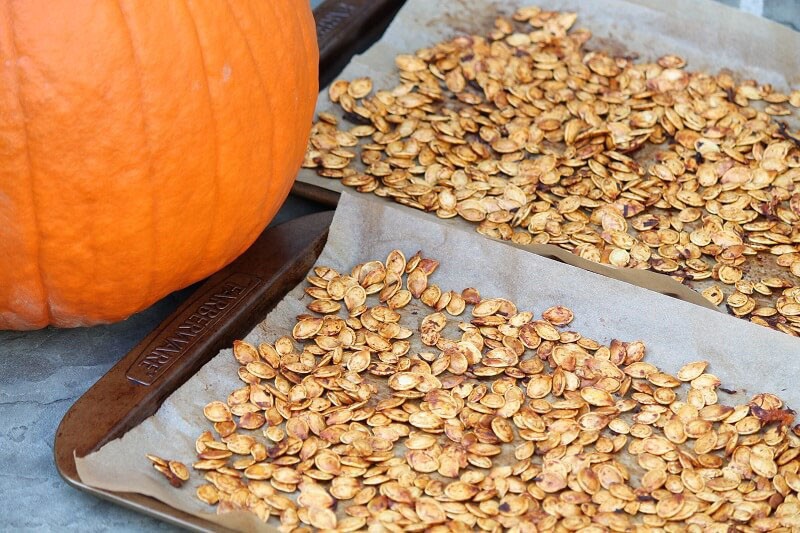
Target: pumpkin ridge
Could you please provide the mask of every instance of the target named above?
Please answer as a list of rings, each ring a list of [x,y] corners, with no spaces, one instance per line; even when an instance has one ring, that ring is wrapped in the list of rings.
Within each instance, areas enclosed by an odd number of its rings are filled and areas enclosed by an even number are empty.
[[[16,93],[23,124],[24,141],[28,172],[28,180],[31,192],[31,202],[33,209],[33,220],[35,228],[36,267],[44,303],[42,307],[46,315],[46,324],[51,322],[53,317],[52,309],[42,265],[41,226],[39,219],[32,158],[30,147],[30,140],[27,115],[21,93],[19,62],[19,52],[16,40],[16,34],[13,22],[8,24],[13,56],[14,69],[16,76]],[[6,3],[10,16],[6,20],[13,20],[13,7],[10,3]]]
[[[256,58],[246,34],[243,30],[235,10],[229,0],[224,0],[225,3],[240,34],[255,68],[260,87],[263,94],[267,96],[266,86],[264,80],[258,67],[258,62]]]
[[[307,42],[305,31],[298,12],[294,11],[293,14],[295,18],[299,22],[297,25],[303,34],[303,41]],[[306,47],[300,47],[302,48],[301,52],[303,55],[301,60],[297,63],[301,65],[306,64],[308,57]],[[292,182],[285,184],[285,194],[288,194],[294,180],[293,178]],[[296,109],[299,109],[297,94],[295,95],[294,104]],[[303,75],[301,69],[294,69],[295,73],[301,76]],[[304,139],[306,146],[309,139]],[[280,28],[283,29],[283,24]],[[301,157],[300,161],[302,161],[302,154]]]
[[[296,178],[296,173],[289,182],[283,183],[281,187],[276,191],[276,195],[286,199]],[[293,13],[295,19],[298,23],[294,25],[303,34],[303,43],[308,41],[306,28],[303,24],[299,13],[295,11]],[[307,65],[308,55],[308,49],[304,46],[299,52],[301,56],[297,58],[296,63],[300,65]],[[275,20],[283,14],[274,10],[275,5],[270,2],[266,2],[266,7],[272,9],[272,16],[267,20]],[[268,146],[271,151],[274,147],[275,129],[271,128],[269,131],[270,139]],[[292,74],[298,77],[305,77],[300,69],[293,69]],[[268,93],[267,103],[270,110],[274,110],[273,101]],[[299,110],[298,101],[298,95],[294,95],[293,107]],[[284,24],[278,24],[274,31],[282,32],[285,26]],[[261,21],[259,17],[254,17],[255,22],[262,31]],[[299,166],[303,156],[301,152],[298,160],[294,166]],[[311,109],[312,114],[307,122],[311,122],[313,118],[313,109]],[[318,91],[314,89],[311,94],[315,97]],[[258,71],[259,64],[257,60],[255,64]],[[248,43],[246,35],[243,32],[243,36]],[[307,137],[302,142],[307,143]],[[230,0],[226,0],[230,6]],[[316,42],[316,36],[314,36],[314,42]],[[297,77],[293,80],[297,83]],[[300,85],[296,83],[293,85]]]
[[[250,56],[263,94],[269,110],[273,110],[272,102],[270,95],[266,88],[266,84],[261,72],[259,63],[255,55],[248,39],[247,35],[243,30],[235,10],[229,0],[224,0],[226,5],[243,40]],[[275,128],[268,128],[269,141],[264,145],[270,149],[270,156],[268,159],[272,160],[272,150],[275,140]],[[259,211],[263,211],[267,202],[271,201],[270,195],[264,194]],[[255,18],[259,23],[260,28],[260,22],[257,17]],[[249,244],[245,249],[249,248]]]
[[[304,42],[308,41],[308,37],[306,34],[306,28],[301,19],[301,13],[297,11],[294,11],[293,14],[298,23],[297,26],[299,26],[302,33]],[[300,64],[306,64],[309,58],[308,59],[307,51],[306,47],[302,47],[302,52],[303,56],[302,60]],[[295,107],[299,108],[297,96],[294,101],[295,101]],[[296,71],[301,75],[303,75],[298,68]],[[306,145],[307,145],[309,139],[305,139]]]
[[[297,26],[299,27],[303,37],[303,42],[313,42],[310,55],[308,47],[302,47],[303,61],[301,64],[306,64],[315,55],[314,65],[318,68],[319,64],[319,52],[316,33],[315,29],[311,31],[311,35],[309,35],[308,28],[315,28],[315,22],[313,18],[313,11],[309,10],[306,14],[295,10],[294,14],[295,18],[298,22]],[[311,97],[315,102],[319,91],[318,76],[316,72],[312,81],[314,87],[311,93]],[[311,123],[316,112],[316,105],[311,107],[307,122]],[[288,194],[296,178],[286,186],[286,194]],[[310,25],[304,24],[304,17],[311,17]],[[306,146],[309,143],[308,136],[303,140]],[[299,163],[303,161],[304,153],[301,153]],[[295,98],[295,105],[299,108],[298,100]],[[301,72],[301,75],[304,79],[306,74]]]
[[[310,11],[306,14],[297,11],[294,14],[299,23],[300,30],[303,35],[304,42],[313,42],[311,50],[315,66],[319,67],[319,53],[316,32],[312,31],[310,36],[307,29],[310,27],[314,28],[315,24],[313,18],[313,12]],[[312,96],[315,101],[319,91],[318,78],[313,79],[314,88],[312,91]],[[303,47],[304,63],[311,59],[308,47]],[[310,110],[309,122],[313,122],[313,118],[316,112],[315,107]],[[303,23],[303,18],[311,16],[311,25],[309,26]],[[308,137],[304,141],[308,144]],[[305,156],[301,154],[301,160]]]
[[[188,0],[182,0],[183,4],[192,27],[200,56],[203,66],[203,76],[209,104],[209,112],[214,133],[214,156],[215,164],[213,180],[214,192],[214,197],[218,196],[220,190],[219,177],[219,141],[218,124],[214,109],[214,99],[211,93],[208,76],[207,65],[198,27],[191,10]],[[219,215],[219,203],[214,201],[213,215],[210,219],[209,233],[205,243],[205,247],[202,254],[203,259],[202,263],[207,264],[209,261],[208,255],[211,251],[210,244],[216,228]],[[200,278],[191,281],[188,285],[200,279]]]
[[[317,68],[312,81],[314,89],[312,91],[311,97],[316,102],[317,95],[319,91],[318,80],[318,67],[319,63],[318,54],[318,46],[315,27],[315,22],[313,19],[313,11],[309,10],[306,14],[299,11],[294,11],[294,16],[297,21],[303,37],[303,42],[312,42],[311,53],[310,57],[308,47],[302,47],[303,59],[303,64],[307,64],[311,56],[317,56],[313,63]],[[311,123],[315,114],[316,104],[310,108],[310,115],[307,122]],[[304,18],[311,17],[310,25],[304,24]],[[304,157],[304,152],[301,152],[299,159],[299,164],[301,164]],[[301,105],[296,97],[295,104],[299,109]],[[306,147],[309,141],[308,136],[303,140]],[[287,188],[287,195],[293,184],[294,183],[290,183]],[[308,32],[309,28],[314,28],[309,36]],[[305,73],[298,70],[305,79]]]
[[[142,126],[142,130],[148,154],[148,171],[150,184],[153,194],[149,195],[150,199],[150,214],[151,224],[154,228],[156,224],[156,202],[158,198],[154,181],[155,170],[153,162],[153,152],[149,126],[145,107],[144,92],[142,84],[142,71],[139,57],[133,38],[133,30],[129,22],[127,14],[122,4],[122,0],[117,0],[116,4],[120,11],[127,37],[131,47],[131,53],[137,81]],[[150,232],[151,240],[150,266],[148,276],[149,281],[146,288],[146,296],[145,301],[151,301],[154,286],[155,264],[159,249],[155,232]]]

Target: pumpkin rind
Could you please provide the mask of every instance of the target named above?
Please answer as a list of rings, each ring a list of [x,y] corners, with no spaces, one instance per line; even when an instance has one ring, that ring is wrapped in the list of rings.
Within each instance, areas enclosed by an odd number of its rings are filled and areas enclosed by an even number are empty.
[[[170,0],[142,3],[135,0],[79,2],[68,0],[0,0],[0,329],[31,329],[51,325],[74,326],[116,321],[145,308],[168,293],[210,275],[240,255],[272,219],[288,193],[303,156],[316,100],[318,51],[309,3],[292,0]]]

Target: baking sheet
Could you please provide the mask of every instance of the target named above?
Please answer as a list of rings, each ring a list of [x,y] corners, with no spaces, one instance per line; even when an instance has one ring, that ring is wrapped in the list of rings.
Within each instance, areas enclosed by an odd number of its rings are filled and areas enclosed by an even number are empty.
[[[365,76],[372,77],[376,89],[392,88],[399,82],[393,62],[397,54],[408,53],[464,33],[487,33],[498,14],[511,15],[516,8],[533,3],[544,9],[578,11],[576,26],[588,28],[593,36],[586,48],[605,50],[618,55],[634,55],[645,60],[653,60],[671,52],[688,59],[688,70],[701,70],[715,73],[728,68],[741,79],[752,78],[784,90],[800,85],[800,34],[776,23],[709,0],[545,0],[534,2],[523,0],[452,0],[446,1],[408,0],[382,38],[362,55],[356,56],[338,77],[343,80]],[[526,245],[526,250],[666,294],[712,309],[718,308],[696,292],[716,283],[712,280],[691,283],[694,290],[665,275],[649,271],[618,268],[588,261],[554,245]],[[318,176],[314,170],[302,169],[298,181],[339,192],[347,188],[338,180]],[[785,274],[786,270],[774,265],[774,259],[768,258],[766,269],[749,263],[744,266],[751,278]],[[325,111],[341,117],[341,109],[329,101],[325,87],[318,98],[317,112]],[[430,214],[430,221],[475,229],[475,225],[458,217],[444,221]],[[392,202],[369,194],[364,194],[374,201]]]
[[[790,336],[641,288],[531,254],[485,238],[470,230],[431,223],[426,215],[390,204],[375,202],[349,192],[342,195],[320,263],[346,272],[359,262],[385,257],[394,247],[403,250],[407,257],[419,250],[442,263],[430,279],[444,290],[459,290],[469,286],[478,287],[483,297],[505,297],[537,315],[556,303],[570,307],[576,316],[569,328],[601,342],[643,340],[647,347],[646,360],[674,373],[687,361],[709,360],[711,372],[720,377],[723,387],[739,391],[731,396],[720,393],[720,403],[744,403],[756,392],[778,393],[790,406],[800,406],[800,388],[795,386],[800,375],[800,343]],[[241,386],[236,373],[238,366],[230,350],[223,350],[168,399],[156,414],[123,436],[84,458],[75,459],[81,480],[92,487],[150,495],[186,512],[236,529],[270,529],[245,512],[219,516],[208,513],[209,507],[195,499],[194,491],[204,480],[196,471],[182,489],[174,489],[153,469],[144,454],[149,453],[191,464],[194,460],[194,439],[211,425],[202,415],[202,407],[212,400],[224,400],[232,390]],[[302,295],[305,282],[291,291],[268,317],[245,338],[249,343],[272,342],[289,331],[310,300]],[[402,323],[417,330],[424,313],[415,316],[405,312]]]

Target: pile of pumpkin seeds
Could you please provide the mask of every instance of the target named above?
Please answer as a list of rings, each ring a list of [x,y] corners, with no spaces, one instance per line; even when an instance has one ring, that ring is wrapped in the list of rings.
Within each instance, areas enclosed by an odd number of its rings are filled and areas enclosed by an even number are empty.
[[[607,345],[568,329],[574,314],[564,306],[549,307],[538,316],[501,297],[483,297],[477,289],[447,290],[434,283],[439,263],[418,253],[409,258],[396,249],[384,260],[359,264],[348,273],[318,266],[307,276],[308,313],[298,316],[290,334],[256,346],[238,340],[232,349],[243,385],[224,400],[208,403],[203,412],[214,427],[197,438],[194,468],[208,481],[197,488],[197,497],[222,513],[247,509],[264,521],[277,516],[282,532],[313,529],[337,531],[644,531],[649,530],[702,532],[755,531],[796,531],[800,526],[800,427],[778,397],[765,393],[733,407],[719,402],[718,394],[730,394],[702,361],[689,362],[673,377],[646,361],[643,342],[613,340]]]
[[[347,185],[444,218],[458,217],[473,223],[481,234],[521,244],[554,244],[595,262],[663,273],[702,292],[714,305],[725,305],[729,313],[795,336],[800,330],[800,294],[795,286],[800,275],[800,136],[788,126],[800,104],[800,89],[787,94],[751,80],[737,82],[730,73],[711,74],[687,70],[684,59],[667,54],[652,64],[589,49],[591,32],[573,28],[576,13],[544,11],[534,7],[517,10],[511,18],[497,18],[488,35],[464,35],[395,59],[400,82],[395,88],[374,91],[370,78],[334,81],[329,88],[329,98],[341,108],[343,118],[321,112],[311,134],[304,166]]]

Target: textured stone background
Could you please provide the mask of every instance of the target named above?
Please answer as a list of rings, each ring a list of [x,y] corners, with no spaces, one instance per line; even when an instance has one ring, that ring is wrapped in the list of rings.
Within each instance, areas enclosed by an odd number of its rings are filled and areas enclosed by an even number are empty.
[[[0,492],[3,496],[3,504],[0,508],[0,531],[173,531],[173,527],[90,496],[69,487],[60,478],[53,463],[52,448],[56,428],[70,406],[117,361],[164,318],[192,291],[191,287],[167,297],[149,309],[119,324],[91,328],[64,330],[49,329],[33,332],[0,332]],[[800,3],[796,0],[717,0],[751,13],[764,16],[800,31]],[[304,200],[290,198],[273,223],[277,223],[320,209]],[[312,5],[317,6],[323,0],[311,0]]]

